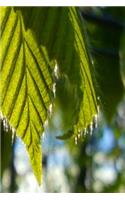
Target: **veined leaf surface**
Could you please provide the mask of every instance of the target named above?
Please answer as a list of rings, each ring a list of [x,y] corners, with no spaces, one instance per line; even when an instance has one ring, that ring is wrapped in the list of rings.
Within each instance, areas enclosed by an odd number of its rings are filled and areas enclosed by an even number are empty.
[[[85,33],[83,29],[84,23],[80,17],[77,9],[72,7],[68,8],[64,7],[64,8],[53,7],[55,8],[39,8],[37,11],[36,8],[29,8],[21,9],[22,11],[25,23],[27,29],[31,29],[34,33],[37,39],[40,44],[45,46],[49,55],[50,59],[55,59],[59,70],[59,75],[58,79],[56,83],[56,102],[59,106],[62,112],[62,130],[64,133],[68,132],[72,129],[76,136],[80,130],[81,133],[89,127],[92,128],[92,124],[94,117],[97,113],[97,101],[94,88],[92,77],[92,66],[91,61],[87,50],[86,41],[86,37]],[[28,12],[32,21],[28,22],[28,16]],[[36,19],[37,23],[34,23]],[[39,25],[41,20],[41,26]],[[63,138],[67,138],[67,135]],[[73,134],[67,134],[70,136]]]
[[[55,77],[56,89],[56,96],[53,104],[56,110],[55,104],[57,104],[62,113],[62,127],[61,132],[68,133],[68,137],[72,136],[71,132],[73,131],[75,137],[77,136],[88,128],[92,131],[92,124],[94,117],[97,113],[97,102],[92,77],[92,67],[85,41],[85,34],[82,28],[84,24],[81,20],[76,8],[69,7],[57,8],[59,7],[52,8],[35,7],[31,8],[1,8],[1,19],[0,23],[1,29],[0,47],[1,51],[1,67],[0,71],[1,75],[1,109],[2,113],[8,120],[11,126],[15,128],[17,134],[24,142],[29,153],[32,167],[39,183],[41,179],[41,160],[40,137],[42,133],[44,123],[46,119],[48,107],[51,101],[52,73],[53,67],[50,71],[50,64],[55,62],[58,68],[58,77]],[[63,137],[67,139],[67,134]]]
[[[35,40],[30,30],[25,31],[23,20],[20,12],[15,12],[13,8],[0,8],[1,19],[0,20],[1,33],[0,40],[0,45],[1,55],[0,53],[1,66],[0,70],[1,76],[1,109],[3,116],[5,116],[9,122],[11,126],[15,128],[17,134],[23,141],[26,146],[27,150],[29,154],[33,170],[36,177],[39,183],[41,182],[41,165],[42,161],[41,156],[40,137],[42,133],[44,121],[46,120],[47,109],[50,102],[50,92],[52,81],[49,71],[49,64],[42,50],[38,45]]]

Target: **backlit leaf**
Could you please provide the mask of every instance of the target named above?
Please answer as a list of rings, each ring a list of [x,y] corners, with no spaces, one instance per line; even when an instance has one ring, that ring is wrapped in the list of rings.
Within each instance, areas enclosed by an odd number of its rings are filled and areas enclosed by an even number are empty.
[[[20,12],[16,12],[11,8],[0,8],[1,18],[0,25],[1,29],[0,44],[1,55],[0,53],[1,66],[0,70],[1,76],[1,109],[3,116],[5,116],[9,122],[10,125],[15,128],[17,134],[23,141],[26,146],[27,150],[29,154],[33,170],[36,177],[40,184],[41,178],[41,165],[42,161],[41,156],[40,137],[42,133],[44,121],[46,120],[47,109],[49,105],[50,101],[50,93],[51,85],[52,81],[49,72],[49,65],[42,49],[38,45],[35,40],[30,30],[26,31],[24,25],[22,17]]]
[[[26,28],[32,30],[36,38],[40,44],[45,46],[47,50],[50,60],[56,59],[55,65],[58,69],[58,76],[56,82],[56,97],[54,103],[54,118],[59,117],[58,113],[59,109],[61,118],[60,126],[55,128],[59,129],[66,134],[67,139],[67,131],[69,136],[73,135],[71,132],[72,129],[76,136],[80,130],[81,133],[89,127],[93,127],[92,123],[97,112],[97,101],[96,97],[92,77],[93,69],[88,53],[86,45],[86,35],[83,29],[84,23],[80,17],[77,9],[72,7],[66,8],[67,7],[59,8],[58,7],[50,8],[51,7],[46,8],[40,7],[42,8],[21,8],[25,23]],[[29,23],[28,18],[32,19]]]
[[[1,75],[1,107],[2,115],[7,118],[10,125],[16,130],[16,134],[22,139],[25,144],[30,157],[32,167],[39,183],[41,180],[41,158],[40,137],[44,129],[44,123],[46,119],[48,107],[52,102],[52,110],[50,113],[49,120],[56,124],[57,132],[60,130],[63,136],[59,136],[60,139],[65,139],[74,136],[75,138],[88,130],[92,133],[93,127],[93,122],[96,122],[97,112],[97,101],[93,81],[93,68],[86,44],[86,35],[83,29],[84,27],[84,22],[82,21],[77,8],[69,7],[46,7],[28,7],[20,8],[22,7],[13,8],[1,8],[0,12],[1,14],[0,24],[1,28],[0,45],[1,55],[0,53],[1,67],[0,71]],[[53,88],[55,98],[52,98],[52,83],[55,84],[55,92]],[[58,123],[56,120],[58,117]]]

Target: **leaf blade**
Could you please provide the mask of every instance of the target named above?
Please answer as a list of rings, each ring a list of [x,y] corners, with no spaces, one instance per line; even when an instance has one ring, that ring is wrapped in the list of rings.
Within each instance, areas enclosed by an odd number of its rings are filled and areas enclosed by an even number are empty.
[[[1,109],[2,113],[8,120],[11,126],[16,129],[16,133],[23,141],[26,146],[29,155],[32,168],[39,184],[40,184],[41,180],[42,168],[41,164],[42,164],[41,148],[40,141],[40,136],[42,135],[43,127],[47,114],[47,110],[50,103],[51,93],[52,79],[50,74],[47,70],[49,65],[48,61],[44,55],[38,44],[37,44],[31,31],[25,30],[24,23],[20,12],[15,12],[13,8],[10,8],[10,13],[7,22],[5,19],[8,14],[8,8],[0,8],[4,16],[1,21],[0,25],[5,27],[1,39],[0,44],[0,48],[2,52],[1,57],[3,61],[1,65],[1,100],[2,98]],[[4,23],[8,23],[8,26]],[[9,26],[11,30],[9,32]]]

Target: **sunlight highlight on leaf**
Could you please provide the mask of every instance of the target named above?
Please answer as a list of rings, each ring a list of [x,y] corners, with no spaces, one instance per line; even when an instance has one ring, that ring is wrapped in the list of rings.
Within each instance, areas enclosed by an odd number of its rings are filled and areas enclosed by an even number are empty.
[[[57,7],[51,8],[37,7],[1,8],[0,12],[1,14],[0,24],[1,28],[0,47],[1,51],[0,57],[1,63],[1,67],[0,71],[1,75],[1,110],[3,115],[16,132],[17,136],[19,136],[25,144],[30,157],[31,162],[34,173],[39,183],[41,182],[41,175],[42,171],[41,166],[42,161],[41,156],[40,138],[44,129],[44,124],[47,118],[48,110],[51,102],[50,116],[55,120],[60,113],[60,123],[59,127],[61,134],[56,138],[65,139],[71,137],[75,138],[76,143],[83,133],[92,133],[94,125],[97,125],[97,115],[98,111],[97,106],[97,101],[92,77],[93,71],[90,57],[89,56],[86,44],[86,36],[82,26],[84,25],[79,15],[77,8],[69,7]],[[54,70],[54,66],[56,66],[57,70]]]
[[[11,126],[15,128],[17,134],[23,141],[26,146],[31,162],[34,173],[39,183],[41,182],[42,167],[41,166],[42,160],[41,155],[41,151],[40,138],[42,134],[44,122],[45,122],[47,114],[47,110],[50,103],[51,93],[52,80],[48,70],[49,64],[41,49],[36,42],[30,30],[25,30],[22,17],[20,12],[14,12],[13,8],[0,8],[1,18],[0,24],[1,30],[0,44],[1,54],[1,66],[0,70],[1,76],[1,108],[3,116],[5,116],[9,122]]]
[[[60,111],[60,119],[61,121],[59,126],[55,127],[55,131],[61,131],[64,136],[56,136],[59,138],[66,138],[71,137],[75,131],[75,135],[79,135],[79,129],[81,133],[82,132],[87,129],[90,133],[94,125],[94,121],[96,121],[97,107],[97,102],[92,76],[94,73],[92,68],[93,68],[88,52],[86,42],[86,37],[85,33],[83,29],[84,23],[79,16],[78,9],[73,7],[65,8],[67,7],[61,8],[56,7],[50,8],[51,7],[45,8],[42,7],[37,10],[34,8],[29,8],[21,9],[23,16],[25,20],[25,25],[27,29],[31,29],[35,35],[36,39],[41,46],[45,46],[49,56],[50,60],[56,61],[56,65],[58,68],[58,77],[55,77],[55,85],[56,95],[55,99],[53,103],[53,117],[54,119],[58,118]],[[28,17],[28,12],[32,20],[29,24]]]
[[[81,86],[83,93],[83,99],[81,103],[80,112],[78,118],[77,124],[74,126],[74,130],[77,136],[76,138],[75,136],[75,141],[81,137],[86,131],[87,129],[90,134],[91,134],[97,121],[96,117],[98,113],[97,99],[96,96],[93,82],[92,77],[92,71],[94,74],[92,67],[93,67],[88,53],[87,50],[86,41],[85,36],[86,36],[84,31],[82,28],[82,21],[79,15],[74,8],[70,8],[70,19],[72,24],[73,24],[75,32],[75,41],[76,49],[80,56],[80,68],[82,83],[81,81]]]

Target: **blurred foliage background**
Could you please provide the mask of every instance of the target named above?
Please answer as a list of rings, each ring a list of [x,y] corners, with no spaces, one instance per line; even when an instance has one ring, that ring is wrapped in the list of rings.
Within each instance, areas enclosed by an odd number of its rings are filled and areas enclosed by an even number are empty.
[[[123,86],[125,78],[125,65],[124,67],[125,47],[125,35],[124,31],[125,25],[125,7],[90,7],[82,8],[81,6],[80,11],[86,26],[86,36],[88,39],[88,47],[91,52],[95,70],[95,76],[97,81],[96,88],[97,86],[98,95],[104,103],[101,107],[98,119],[98,126],[94,131],[93,136],[87,135],[81,139],[76,146],[73,140],[60,141],[46,131],[42,140],[43,152],[43,184],[39,187],[31,170],[26,153],[22,146],[21,141],[13,136],[13,143],[11,139],[12,134],[10,130],[6,130],[3,125],[4,121],[1,124],[1,185],[0,183],[1,192],[125,192],[125,105],[124,88]]]

